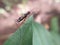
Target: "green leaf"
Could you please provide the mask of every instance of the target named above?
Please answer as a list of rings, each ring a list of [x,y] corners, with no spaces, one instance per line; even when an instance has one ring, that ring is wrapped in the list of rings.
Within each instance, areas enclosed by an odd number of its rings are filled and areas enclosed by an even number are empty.
[[[4,44],[5,45],[56,45],[53,43],[53,39],[50,34],[42,25],[35,22],[34,22],[32,17],[30,17],[25,23],[25,24],[18,29]]]
[[[50,32],[49,34],[48,30],[46,30],[43,26],[36,23],[35,23],[33,27],[33,45],[54,45],[53,41],[53,37],[52,39]]]
[[[31,28],[32,21],[32,17],[30,17],[25,23],[25,24],[18,29],[8,40],[3,44],[5,45],[32,45],[32,26]]]
[[[58,17],[54,17],[53,19],[52,17],[51,24],[51,32],[55,34],[58,33],[59,28],[58,21]]]
[[[60,45],[60,39],[59,28],[58,21],[58,17],[54,17],[53,19],[52,17],[51,24],[51,32],[55,45]]]

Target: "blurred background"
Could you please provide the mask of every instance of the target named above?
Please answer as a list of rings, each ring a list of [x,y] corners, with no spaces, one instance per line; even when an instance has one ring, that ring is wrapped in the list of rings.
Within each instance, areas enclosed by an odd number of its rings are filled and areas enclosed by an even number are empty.
[[[18,17],[20,17],[22,15],[22,12],[25,13],[29,11],[31,12],[37,13],[37,15],[34,15],[34,18],[36,22],[37,22],[45,26],[44,27],[48,30],[49,30],[49,32],[52,26],[52,23],[53,21],[52,20],[55,18],[57,21],[56,21],[58,23],[58,27],[60,27],[60,0],[0,0],[0,45],[2,45],[6,39],[8,39],[9,36],[11,36],[21,26],[22,23],[16,24],[16,22],[15,22]],[[60,31],[60,29],[58,29]],[[29,10],[27,11],[27,10]],[[26,10],[25,10],[26,9]],[[23,10],[23,11],[22,10]],[[22,12],[21,11],[22,11]],[[24,22],[24,21],[23,22]]]

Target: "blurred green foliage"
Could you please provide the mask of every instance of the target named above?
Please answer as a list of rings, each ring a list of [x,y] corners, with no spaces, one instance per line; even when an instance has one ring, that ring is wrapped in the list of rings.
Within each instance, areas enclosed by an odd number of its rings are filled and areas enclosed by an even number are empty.
[[[4,3],[9,6],[12,6],[19,3],[26,3],[28,1],[26,0],[3,0]]]

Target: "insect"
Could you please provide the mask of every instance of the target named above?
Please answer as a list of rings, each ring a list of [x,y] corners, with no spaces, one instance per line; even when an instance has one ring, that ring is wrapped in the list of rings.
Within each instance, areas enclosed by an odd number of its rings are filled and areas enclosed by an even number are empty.
[[[29,15],[33,15],[34,17],[39,14],[39,12],[35,13],[35,12],[28,11],[25,15],[24,13],[24,16],[19,17],[17,20],[17,22],[20,22],[21,21]]]
[[[24,16],[19,17],[17,20],[17,22],[19,22],[23,20],[25,18],[30,14],[30,12],[26,12],[28,13],[24,14]]]

